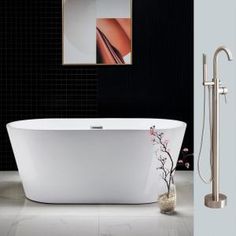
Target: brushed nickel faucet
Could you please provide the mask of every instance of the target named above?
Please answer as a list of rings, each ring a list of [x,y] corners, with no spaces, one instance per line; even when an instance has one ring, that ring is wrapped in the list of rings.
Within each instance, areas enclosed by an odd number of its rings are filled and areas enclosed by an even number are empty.
[[[207,61],[206,56],[207,55],[203,54],[203,86],[212,88],[212,112],[210,129],[211,137],[211,155],[212,155],[211,159],[212,163],[211,162],[212,172],[212,193],[205,196],[204,202],[206,207],[215,208],[222,208],[226,206],[227,202],[227,196],[219,192],[219,134],[219,128],[220,124],[219,123],[220,101],[220,95],[224,95],[226,99],[227,92],[228,92],[227,88],[222,86],[221,82],[218,75],[218,57],[221,52],[225,52],[229,61],[233,60],[232,52],[224,46],[220,46],[222,47],[217,48],[214,54],[213,63],[213,79],[210,81],[207,80]]]

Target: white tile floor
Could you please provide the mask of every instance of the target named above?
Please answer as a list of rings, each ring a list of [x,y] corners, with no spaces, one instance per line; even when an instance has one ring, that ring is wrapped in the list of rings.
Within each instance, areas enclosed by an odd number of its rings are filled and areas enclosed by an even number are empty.
[[[132,205],[54,205],[34,203],[24,198],[23,188],[19,177],[18,172],[0,172],[0,236],[193,236],[193,172],[176,172],[177,198],[177,213],[171,216],[160,214],[158,204]]]

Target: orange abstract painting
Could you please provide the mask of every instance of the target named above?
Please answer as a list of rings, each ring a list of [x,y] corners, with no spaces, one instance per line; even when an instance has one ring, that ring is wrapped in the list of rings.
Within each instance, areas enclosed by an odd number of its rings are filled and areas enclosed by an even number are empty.
[[[131,18],[98,18],[97,21],[96,31],[97,51],[97,63],[102,64],[131,64]]]

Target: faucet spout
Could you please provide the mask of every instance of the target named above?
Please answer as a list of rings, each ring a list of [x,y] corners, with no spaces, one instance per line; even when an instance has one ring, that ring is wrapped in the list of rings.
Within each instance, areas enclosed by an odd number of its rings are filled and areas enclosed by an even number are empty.
[[[213,79],[218,79],[218,57],[220,52],[225,52],[229,61],[232,61],[233,60],[233,56],[231,51],[227,48],[225,46],[221,46],[217,48],[214,54],[213,63]]]

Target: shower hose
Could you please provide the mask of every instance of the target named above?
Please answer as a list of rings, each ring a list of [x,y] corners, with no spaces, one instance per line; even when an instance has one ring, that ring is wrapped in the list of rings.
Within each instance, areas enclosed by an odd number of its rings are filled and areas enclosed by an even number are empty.
[[[205,135],[206,117],[206,109],[207,91],[206,86],[203,86],[204,88],[203,108],[202,129],[201,132],[200,144],[197,162],[197,167],[198,173],[200,178],[204,183],[209,184],[211,183],[213,179],[212,172],[212,167],[213,169],[212,162],[212,122],[212,118],[211,120],[212,114],[212,105],[211,94],[212,92],[210,86],[207,86],[208,88],[208,92],[209,112],[209,116],[210,140],[210,171],[210,175],[209,179],[206,178],[202,175],[201,170],[201,157],[204,140]]]

